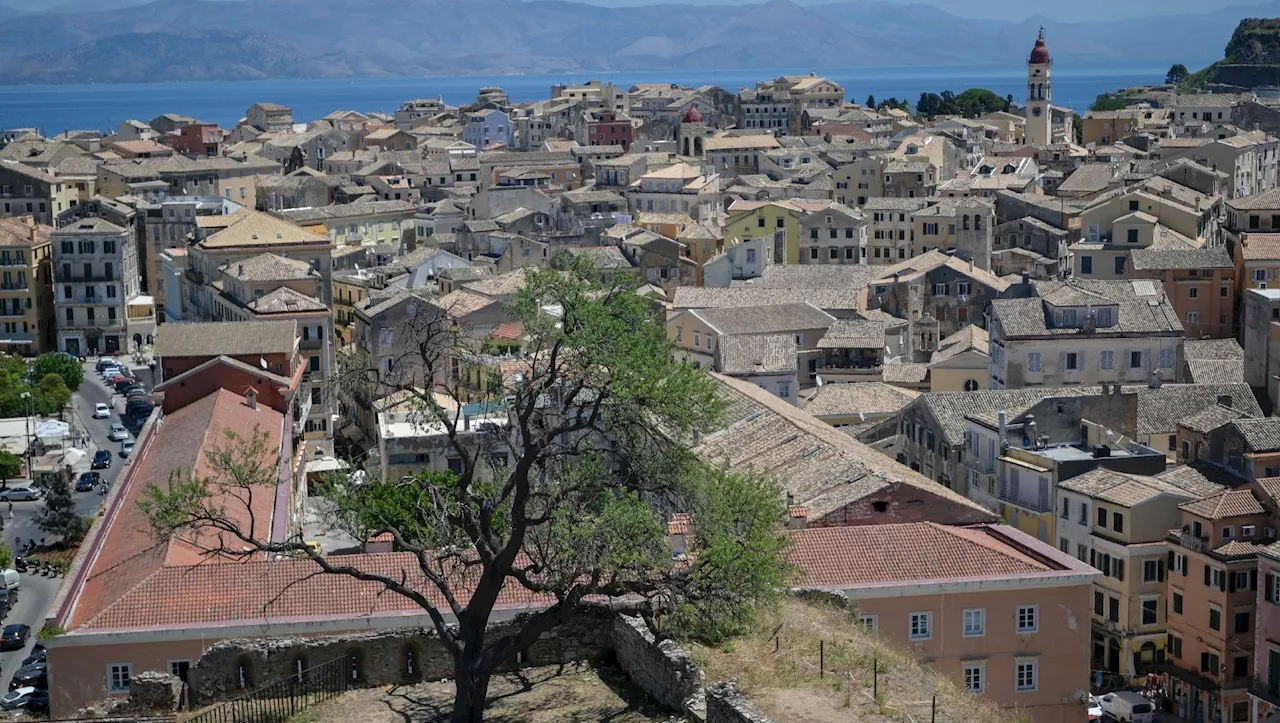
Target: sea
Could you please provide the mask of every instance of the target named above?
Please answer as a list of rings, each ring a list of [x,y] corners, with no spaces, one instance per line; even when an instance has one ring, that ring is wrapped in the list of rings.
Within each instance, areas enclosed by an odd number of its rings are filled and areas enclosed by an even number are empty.
[[[515,103],[548,98],[553,84],[573,84],[595,79],[625,87],[640,83],[670,82],[690,87],[712,84],[733,91],[776,76],[816,73],[842,84],[851,100],[862,104],[869,94],[877,99],[895,97],[915,103],[922,92],[962,91],[969,88],[984,88],[1019,99],[1025,97],[1025,67],[1014,64],[1010,66],[869,67],[812,69],[802,68],[678,71],[639,71],[524,75],[183,82],[25,86],[0,86],[0,129],[34,127],[48,136],[68,130],[109,130],[128,118],[146,121],[162,113],[177,113],[232,128],[254,102],[267,101],[289,105],[298,121],[315,120],[337,110],[394,112],[404,101],[417,98],[440,98],[454,106],[473,101],[480,86],[500,85]],[[1124,87],[1162,82],[1168,66],[1135,64],[1096,66],[1059,63],[1053,69],[1053,103],[1084,112],[1097,95]]]

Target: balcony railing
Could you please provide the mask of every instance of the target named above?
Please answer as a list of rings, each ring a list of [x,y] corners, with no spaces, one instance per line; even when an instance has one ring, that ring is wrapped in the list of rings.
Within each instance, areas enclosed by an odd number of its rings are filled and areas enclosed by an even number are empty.
[[[120,275],[114,273],[110,275],[104,274],[93,274],[89,275],[79,274],[70,274],[56,273],[55,278],[56,282],[63,283],[82,283],[105,282],[120,281]]]
[[[1208,547],[1209,541],[1207,537],[1194,535],[1188,531],[1174,531],[1170,535],[1180,546],[1196,552],[1204,552]]]
[[[0,291],[27,290],[29,289],[29,285],[25,282],[20,283],[18,282],[0,282]]]
[[[1280,706],[1280,676],[1270,678],[1253,677],[1248,691],[1253,695],[1270,703],[1274,706]]]

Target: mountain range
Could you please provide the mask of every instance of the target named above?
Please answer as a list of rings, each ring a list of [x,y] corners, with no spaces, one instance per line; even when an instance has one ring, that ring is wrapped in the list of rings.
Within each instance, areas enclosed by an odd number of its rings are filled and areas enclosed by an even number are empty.
[[[359,0],[160,0],[121,10],[119,5],[137,0],[75,0],[77,11],[19,15],[0,22],[0,84],[262,79],[700,69],[807,68],[1010,64],[1020,62],[1043,24],[1056,60],[1094,65],[1181,62],[1191,65],[1218,57],[1241,17],[1280,14],[1280,2],[1197,14],[1163,14],[1128,23],[1109,19],[1065,23],[1034,16],[1018,22],[961,18],[931,5],[876,1],[841,2],[801,5],[789,0],[735,6],[673,4],[609,7],[556,0]]]

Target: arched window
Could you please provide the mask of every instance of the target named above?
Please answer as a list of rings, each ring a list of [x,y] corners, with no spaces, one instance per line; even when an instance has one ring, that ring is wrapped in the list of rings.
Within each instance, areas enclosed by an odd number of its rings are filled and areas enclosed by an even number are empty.
[[[965,392],[979,391],[979,384],[976,380],[972,379],[967,379],[964,383],[963,387]]]

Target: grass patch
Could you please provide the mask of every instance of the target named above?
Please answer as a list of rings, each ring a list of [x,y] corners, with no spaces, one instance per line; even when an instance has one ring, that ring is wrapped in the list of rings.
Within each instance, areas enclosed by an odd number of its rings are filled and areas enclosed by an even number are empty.
[[[850,612],[830,604],[787,598],[772,610],[761,611],[751,630],[728,645],[715,648],[688,644],[691,654],[705,671],[709,682],[736,678],[741,690],[782,723],[845,719],[855,712],[853,719],[868,722],[914,720],[928,720],[933,698],[936,694],[940,720],[950,723],[1013,723],[1022,719],[1014,712],[998,708],[993,702],[962,690],[957,681],[950,680],[916,661],[913,652],[863,629]],[[878,686],[873,682],[873,664],[879,664]],[[831,716],[841,710],[844,718]]]

